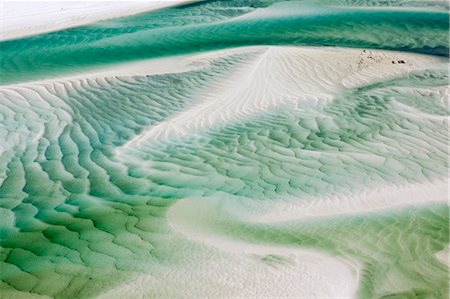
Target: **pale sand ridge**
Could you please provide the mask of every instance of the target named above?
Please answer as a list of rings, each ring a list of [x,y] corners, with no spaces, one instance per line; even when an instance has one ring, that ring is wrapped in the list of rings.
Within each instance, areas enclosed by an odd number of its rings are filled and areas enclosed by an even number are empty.
[[[0,40],[5,40],[33,35],[48,32],[61,30],[67,28],[90,24],[98,21],[126,16],[171,6],[186,2],[186,0],[151,0],[149,1],[1,1],[0,28]]]
[[[359,49],[296,47],[246,47],[237,49],[211,52],[192,57],[193,61],[213,60],[226,54],[244,53],[253,52],[256,57],[251,59],[236,71],[198,95],[197,104],[168,120],[135,137],[117,150],[119,152],[127,148],[135,148],[146,143],[198,133],[207,128],[215,127],[267,111],[281,105],[312,105],[320,101],[329,101],[335,96],[347,90],[409,73],[409,72],[442,63],[444,59],[415,54]],[[404,64],[393,64],[400,59],[407,62]]]

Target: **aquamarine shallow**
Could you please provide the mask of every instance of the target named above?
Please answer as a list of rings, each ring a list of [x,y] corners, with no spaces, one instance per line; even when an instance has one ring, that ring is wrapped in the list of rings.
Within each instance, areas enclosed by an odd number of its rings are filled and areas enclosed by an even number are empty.
[[[439,2],[389,1],[232,1],[202,1],[123,18],[108,20],[81,27],[0,42],[0,278],[0,298],[91,298],[143,276],[153,278],[168,288],[186,277],[169,276],[186,264],[201,265],[207,259],[196,250],[213,251],[177,234],[168,223],[168,211],[179,201],[197,198],[230,206],[249,214],[269,209],[281,202],[324,202],[333,197],[351,198],[349,205],[361,204],[364,192],[391,187],[420,186],[448,179],[448,106],[444,94],[448,84],[449,5]],[[447,202],[430,202],[418,205],[393,206],[383,210],[368,211],[288,221],[281,219],[276,225],[244,219],[238,214],[222,214],[207,225],[215,234],[255,245],[265,244],[323,252],[339,259],[356,261],[361,268],[356,298],[449,298],[448,267],[435,256],[449,245],[449,210]],[[272,46],[315,47],[332,51],[344,48],[374,60],[369,51],[379,49],[396,51],[400,58],[387,63],[402,67],[416,62],[402,59],[402,54],[419,53],[440,61],[421,69],[378,79],[372,83],[343,89],[329,101],[313,96],[294,104],[284,104],[251,114],[247,111],[220,124],[174,137],[147,139],[127,148],[129,142],[193,107],[204,105],[199,99],[225,80],[265,55],[261,50],[234,53],[203,61],[201,67],[176,72],[92,78],[84,74],[123,63],[183,55],[205,54],[209,51],[267,45]],[[144,298],[163,298],[162,290],[149,289]],[[206,297],[200,289],[195,297]],[[60,79],[77,74],[77,79]],[[201,280],[200,275],[185,280]]]
[[[394,4],[377,10],[372,7],[346,7],[299,1],[292,1],[272,4],[274,1],[200,1],[199,3],[142,14],[137,16],[101,22],[87,26],[15,40],[1,42],[2,55],[0,59],[1,74],[0,82],[4,84],[52,77],[114,63],[233,47],[253,45],[305,45],[338,46],[406,51],[448,56],[449,39],[448,34],[449,20],[447,11],[397,9]],[[236,16],[252,13],[256,8],[268,10],[267,14],[259,18],[236,18]]]

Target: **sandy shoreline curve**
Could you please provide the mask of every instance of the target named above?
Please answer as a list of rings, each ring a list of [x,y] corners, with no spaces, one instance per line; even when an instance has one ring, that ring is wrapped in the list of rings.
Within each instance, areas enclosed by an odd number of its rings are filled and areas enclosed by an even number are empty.
[[[131,15],[176,5],[185,2],[193,2],[188,0],[178,0],[122,1],[33,1],[1,1],[0,8],[0,41],[26,37],[32,35],[50,32],[85,25],[99,21]]]

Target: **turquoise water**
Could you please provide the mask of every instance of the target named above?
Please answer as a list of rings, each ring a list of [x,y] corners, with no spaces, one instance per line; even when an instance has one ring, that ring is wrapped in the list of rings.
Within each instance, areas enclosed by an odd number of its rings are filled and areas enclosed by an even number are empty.
[[[395,9],[388,6],[381,10],[358,7],[327,6],[308,1],[296,1],[271,4],[276,1],[206,1],[197,4],[162,10],[158,12],[142,14],[137,16],[101,22],[91,25],[1,43],[2,53],[0,64],[2,71],[0,83],[8,83],[39,79],[113,63],[232,47],[251,45],[305,45],[338,46],[381,49],[390,49],[448,56],[449,39],[448,34],[449,21],[447,11],[407,10]],[[257,8],[270,12],[259,17],[249,18],[239,18],[256,11]]]
[[[175,203],[194,197],[228,202],[241,211],[265,210],[284,202],[322,202],[336,195],[354,202],[362,192],[392,186],[432,183],[446,179],[448,167],[448,104],[446,100],[449,14],[448,5],[441,2],[393,1],[233,1],[204,1],[60,31],[0,42],[0,187],[0,298],[32,298],[42,296],[58,298],[91,298],[144,274],[159,280],[164,288],[182,278],[166,274],[185,264],[203,265],[205,257],[196,255],[195,248],[203,246],[179,236],[168,224],[167,213]],[[254,45],[309,46],[394,50],[398,53],[421,53],[433,58],[442,57],[438,65],[431,65],[410,73],[385,78],[333,95],[332,101],[322,101],[312,97],[303,102],[282,104],[180,137],[145,140],[132,148],[124,146],[131,140],[193,107],[205,104],[198,99],[215,86],[261,57],[258,51],[225,55],[195,69],[172,73],[63,80],[58,78],[143,59],[193,54]],[[225,213],[210,226],[218,234],[253,244],[271,244],[310,249],[358,262],[361,266],[357,298],[447,298],[449,269],[435,257],[449,242],[449,213],[447,204],[442,202],[393,208],[386,210],[289,221],[282,219],[275,225],[254,223]],[[146,293],[149,298],[158,297],[158,288]],[[201,290],[197,290],[196,297],[205,297]]]

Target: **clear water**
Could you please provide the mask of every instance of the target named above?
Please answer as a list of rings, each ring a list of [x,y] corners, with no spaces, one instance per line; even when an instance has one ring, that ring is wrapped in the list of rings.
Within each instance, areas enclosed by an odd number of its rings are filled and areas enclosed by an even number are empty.
[[[321,105],[290,106],[285,105],[191,135],[158,141],[146,140],[119,158],[116,150],[138,135],[196,104],[198,94],[244,64],[256,54],[238,54],[218,59],[206,67],[181,73],[64,81],[56,78],[126,62],[252,45],[319,46],[393,50],[448,57],[448,6],[442,2],[392,1],[205,1],[20,39],[1,42],[0,74],[0,198],[0,298],[42,296],[59,298],[89,298],[129,280],[137,273],[160,276],[162,267],[178,267],[192,242],[176,236],[167,223],[167,210],[178,201],[190,197],[216,198],[232,201],[237,209],[266,208],[285,199],[307,200],[352,194],[386,185],[418,184],[446,178],[448,166],[448,122],[449,109],[440,93],[413,93],[418,89],[438,89],[449,85],[446,64],[350,90]],[[215,230],[245,242],[298,246],[357,261],[363,266],[357,296],[361,298],[447,298],[449,269],[434,256],[449,243],[449,208],[444,202],[379,212],[345,215],[271,225],[248,222],[233,216],[217,219]],[[42,79],[53,79],[54,83],[32,83]]]

